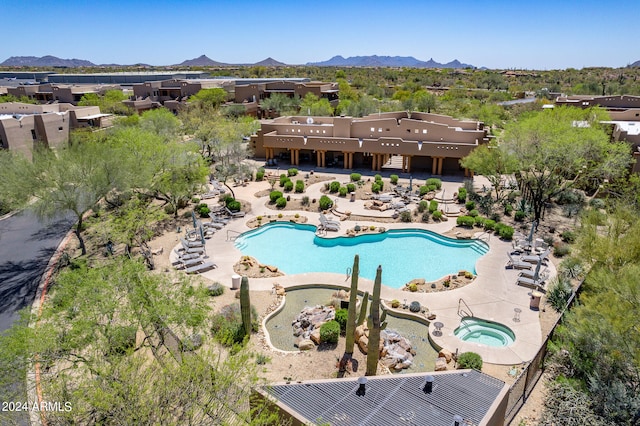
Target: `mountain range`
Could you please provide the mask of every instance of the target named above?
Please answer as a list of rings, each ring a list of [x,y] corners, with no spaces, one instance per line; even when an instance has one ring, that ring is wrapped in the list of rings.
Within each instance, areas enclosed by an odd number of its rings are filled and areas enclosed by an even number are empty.
[[[403,67],[426,68],[473,68],[472,65],[462,63],[457,60],[444,64],[439,63],[431,59],[425,62],[412,57],[388,56],[358,56],[345,58],[341,56],[335,56],[329,60],[318,62],[310,62],[304,65],[313,66],[374,67]],[[41,57],[29,56],[13,56],[0,63],[0,66],[59,67],[69,67],[67,68],[105,66],[109,67],[128,66],[115,64],[96,64],[87,60],[75,59],[63,59],[50,55]],[[253,64],[232,64],[215,61],[204,55],[184,61],[174,66],[224,67],[229,66],[265,66],[269,67],[288,66],[270,57]],[[136,66],[150,66],[145,64],[136,64]]]

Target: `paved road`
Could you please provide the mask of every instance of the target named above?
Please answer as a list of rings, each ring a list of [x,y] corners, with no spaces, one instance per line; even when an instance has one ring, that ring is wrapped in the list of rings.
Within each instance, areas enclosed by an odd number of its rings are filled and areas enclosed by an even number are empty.
[[[9,328],[18,317],[18,311],[32,303],[40,279],[50,258],[72,224],[74,220],[67,216],[47,222],[39,220],[32,212],[24,212],[0,221],[0,333]]]

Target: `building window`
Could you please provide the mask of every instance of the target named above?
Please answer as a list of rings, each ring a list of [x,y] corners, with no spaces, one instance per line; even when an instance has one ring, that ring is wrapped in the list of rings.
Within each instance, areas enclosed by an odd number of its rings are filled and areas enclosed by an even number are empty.
[[[371,132],[375,132],[375,128],[371,127],[370,130]]]
[[[423,134],[427,134],[427,129],[423,129],[422,132]]]
[[[378,132],[382,132],[382,128],[378,128]]]
[[[414,132],[415,133],[417,133],[415,134],[419,133],[419,129],[415,129]]]
[[[63,127],[61,126],[59,126],[58,129],[58,131],[63,131]]]

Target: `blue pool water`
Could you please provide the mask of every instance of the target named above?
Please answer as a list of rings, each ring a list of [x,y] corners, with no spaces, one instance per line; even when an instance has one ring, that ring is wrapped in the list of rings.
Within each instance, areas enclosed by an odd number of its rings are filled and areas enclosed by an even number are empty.
[[[508,346],[514,342],[515,336],[512,330],[505,325],[481,319],[470,317],[465,317],[461,319],[461,325],[454,331],[454,335],[464,341],[477,343],[489,346],[497,347]]]
[[[398,288],[415,278],[423,278],[427,281],[434,281],[446,275],[465,270],[475,273],[475,265],[477,260],[489,250],[484,242],[476,240],[455,240],[427,231],[415,229],[399,230],[391,230],[384,233],[366,234],[354,237],[323,238],[315,235],[316,226],[288,223],[271,223],[242,234],[235,240],[235,245],[242,253],[253,257],[263,264],[274,265],[287,274],[298,274],[310,272],[329,272],[346,274],[347,269],[352,267],[354,255],[360,254],[360,276],[374,280],[377,266],[383,265],[382,282],[389,287]]]

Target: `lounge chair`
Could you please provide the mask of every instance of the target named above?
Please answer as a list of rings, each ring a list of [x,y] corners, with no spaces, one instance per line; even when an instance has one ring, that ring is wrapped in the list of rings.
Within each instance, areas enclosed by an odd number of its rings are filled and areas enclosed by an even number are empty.
[[[215,222],[211,221],[213,222],[204,222],[203,225],[206,228],[211,228],[216,229],[218,230],[223,228],[224,226],[224,224]]]
[[[377,197],[378,200],[386,203],[391,202],[393,199],[393,195],[391,194],[383,194]]]
[[[340,223],[337,221],[328,219],[323,213],[320,213],[320,219],[322,223],[324,220],[324,223],[334,225],[338,227],[340,226]]]
[[[243,211],[233,212],[226,207],[225,206],[225,210],[227,214],[233,218],[239,217],[243,217],[245,216],[245,212]]]
[[[530,288],[535,289],[535,290],[543,288],[544,282],[544,280],[535,280],[531,278],[523,277],[518,277],[516,284],[522,286]]]
[[[323,229],[327,231],[339,231],[340,227],[341,226],[337,223],[332,221],[327,221],[327,220],[324,216],[320,216],[320,221],[321,223],[320,228]]]
[[[535,271],[531,270],[524,270],[520,272],[518,276],[526,278],[533,279],[535,274]],[[548,277],[549,273],[549,272],[546,268],[538,274],[539,280],[543,281]]]
[[[547,248],[544,252],[538,255],[534,254],[535,255],[527,255],[522,257],[521,259],[522,261],[530,263],[535,264],[539,262],[545,262],[548,260],[548,256],[550,253],[550,248]]]
[[[201,264],[187,268],[183,271],[189,274],[198,273],[213,269],[217,267],[215,263],[211,262],[206,262]]]
[[[518,269],[530,269],[532,268],[532,264],[528,262],[523,262],[522,260],[516,259],[509,253],[507,251],[507,255],[509,259],[509,261],[507,264],[507,268]]]
[[[189,241],[184,238],[180,238],[181,243],[184,248],[189,248],[202,247],[203,245],[203,243],[201,241],[197,240],[193,241]]]

